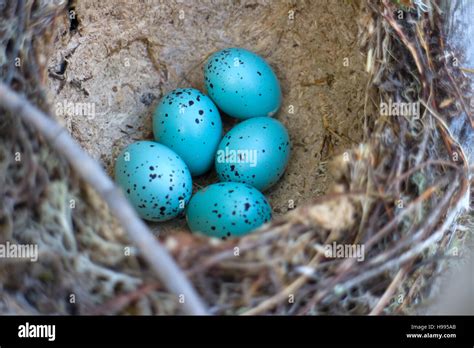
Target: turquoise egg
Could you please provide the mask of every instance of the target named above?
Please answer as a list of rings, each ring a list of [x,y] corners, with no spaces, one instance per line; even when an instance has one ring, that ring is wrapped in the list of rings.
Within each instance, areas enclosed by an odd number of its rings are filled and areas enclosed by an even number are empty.
[[[118,157],[115,164],[115,179],[117,183],[123,190],[130,203],[134,206],[139,215],[144,219],[151,221],[165,221],[173,218],[182,213],[192,194],[192,178],[184,161],[174,152],[162,144],[151,141],[138,141],[126,147]]]
[[[277,78],[274,72],[268,63],[260,56],[250,51],[240,48],[229,48],[217,52],[210,56],[204,66],[204,70],[205,86],[208,94],[221,110],[230,116],[241,119],[245,119],[254,117],[271,116],[276,113],[281,104],[281,89]]]
[[[266,190],[277,182],[283,174],[290,158],[291,147],[288,133],[286,129],[278,120],[267,117],[259,117],[246,120],[238,124],[225,135],[219,144],[215,159],[215,166],[220,181],[230,181],[246,183],[251,185],[262,191]]]
[[[196,89],[187,88],[185,89],[176,89],[164,96],[155,111],[153,118],[153,128],[155,140],[167,146],[177,153],[184,161],[187,165],[192,175],[197,176],[203,174],[209,170],[213,164],[214,156],[219,142],[222,136],[222,124],[219,112],[217,108],[211,99]]]
[[[186,210],[186,217],[188,225],[192,232],[199,233],[212,237],[217,237],[225,240],[230,237],[235,237],[244,235],[257,228],[271,219],[271,208],[264,195],[253,187],[243,183],[226,182],[228,183],[217,183],[208,186],[194,194],[190,201]]]

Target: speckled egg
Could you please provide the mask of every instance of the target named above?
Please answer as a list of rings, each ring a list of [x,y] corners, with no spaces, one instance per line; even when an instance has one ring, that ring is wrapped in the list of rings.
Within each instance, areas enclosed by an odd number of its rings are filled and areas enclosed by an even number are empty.
[[[115,169],[115,180],[122,189],[130,202],[142,218],[151,221],[164,221],[174,218],[183,211],[192,194],[192,179],[189,171],[183,160],[174,152],[162,144],[151,141],[138,141],[126,147],[116,160]]]
[[[173,150],[184,160],[193,176],[197,176],[206,172],[212,167],[215,152],[222,135],[222,124],[218,109],[211,99],[196,89],[187,88],[185,89],[176,89],[164,96],[155,111],[153,118],[153,128],[155,140],[167,146]]]
[[[250,185],[232,182],[213,184],[199,191],[192,197],[186,210],[186,218],[191,231],[213,237],[217,237],[225,240],[230,237],[242,236],[257,228],[271,219],[271,207],[263,194]]]
[[[276,113],[281,104],[281,89],[276,75],[268,63],[260,56],[250,51],[240,48],[229,48],[214,53],[206,62],[204,66],[204,76],[207,93],[222,111],[231,116],[241,119],[263,116],[271,116]]]
[[[220,143],[216,153],[215,162],[216,169],[218,176],[221,181],[230,181],[246,183],[251,185],[262,191],[266,190],[273,185],[280,179],[284,172],[289,160],[291,149],[290,141],[288,133],[285,127],[276,119],[267,117],[259,117],[246,120],[238,124],[226,134]]]

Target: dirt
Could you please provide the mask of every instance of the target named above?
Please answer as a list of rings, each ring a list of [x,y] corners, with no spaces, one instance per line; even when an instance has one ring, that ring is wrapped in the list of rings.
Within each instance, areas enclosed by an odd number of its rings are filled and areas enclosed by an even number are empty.
[[[125,1],[103,2],[84,0],[70,5],[69,17],[65,14],[55,44],[55,53],[49,65],[50,74],[48,82],[50,97],[57,115],[78,142],[112,174],[114,160],[123,147],[136,140],[152,138],[151,113],[162,95],[177,87],[192,87],[203,90],[202,64],[211,53],[226,47],[245,47],[265,57],[272,66],[280,80],[283,93],[283,104],[276,117],[287,126],[292,140],[292,154],[289,166],[282,180],[266,193],[277,216],[292,208],[309,202],[326,191],[331,181],[327,171],[328,160],[362,139],[362,121],[366,78],[363,59],[357,47],[357,24],[358,10],[355,2],[339,1],[196,1],[191,4],[181,1]],[[155,231],[172,231],[186,228],[183,218],[168,223],[151,225]],[[197,188],[215,180],[215,172],[194,180]],[[74,103],[75,111],[67,113],[63,110],[68,103]],[[231,119],[224,117],[228,128],[232,123]]]

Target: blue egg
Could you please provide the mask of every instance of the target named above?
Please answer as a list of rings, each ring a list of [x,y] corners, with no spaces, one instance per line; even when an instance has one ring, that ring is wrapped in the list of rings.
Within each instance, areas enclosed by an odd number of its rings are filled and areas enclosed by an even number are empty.
[[[183,160],[174,152],[162,144],[151,141],[138,141],[126,147],[116,160],[115,169],[115,179],[117,183],[123,190],[130,203],[134,206],[139,215],[144,219],[151,221],[165,221],[173,218],[182,213],[192,194],[192,179],[189,171]]]
[[[240,48],[229,48],[214,53],[207,61],[204,66],[205,86],[208,94],[221,110],[230,116],[241,119],[256,117],[271,116],[275,114],[281,105],[281,89],[277,78],[274,72],[268,63],[260,56],[250,51]]]
[[[155,140],[167,146],[173,150],[184,160],[193,176],[197,176],[205,173],[212,167],[214,158],[215,151],[222,136],[222,124],[220,115],[217,108],[211,99],[196,89],[187,88],[185,89],[176,89],[164,96],[155,111],[153,119],[153,128]]]
[[[264,195],[253,187],[245,184],[229,182],[227,183],[218,183],[208,186],[193,195],[186,210],[186,217],[188,225],[192,232],[200,233],[212,237],[217,237],[223,239],[244,235],[259,227],[271,219],[271,208]]]
[[[277,182],[283,174],[290,158],[291,147],[288,133],[285,127],[276,119],[267,117],[259,117],[246,120],[238,124],[226,134],[219,144],[215,159],[215,165],[218,176],[221,181],[230,181],[246,183],[251,185],[262,191],[266,190]]]

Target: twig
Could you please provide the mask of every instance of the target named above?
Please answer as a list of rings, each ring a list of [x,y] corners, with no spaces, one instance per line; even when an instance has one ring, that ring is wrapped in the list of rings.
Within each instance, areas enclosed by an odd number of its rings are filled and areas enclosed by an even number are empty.
[[[462,67],[460,69],[465,72],[472,73],[474,73],[474,69]]]
[[[415,47],[406,36],[403,30],[393,17],[390,7],[388,4],[387,0],[384,0],[383,3],[387,11],[381,14],[389,24],[390,24],[411,54],[414,60],[416,66],[421,78],[422,85],[424,90],[427,90],[427,84],[425,72],[421,59],[416,48]]]
[[[401,266],[419,255],[432,245],[438,241],[449,228],[451,226],[458,214],[463,208],[462,202],[458,201],[454,206],[439,228],[428,238],[402,254],[400,256],[389,261],[376,268],[368,270],[361,274],[352,278],[341,284],[339,284],[342,289],[350,289],[356,285],[387,271]]]
[[[398,287],[401,282],[404,278],[406,274],[408,269],[408,265],[405,265],[397,274],[389,286],[385,291],[383,295],[380,299],[377,304],[372,310],[369,315],[379,315],[383,310],[389,301],[395,291]]]
[[[45,137],[57,151],[65,157],[82,178],[94,188],[108,204],[110,209],[122,224],[131,239],[138,247],[140,251],[169,291],[175,294],[184,295],[183,311],[187,314],[195,314],[202,315],[207,313],[201,300],[189,281],[165,249],[156,239],[143,221],[139,218],[124,196],[122,192],[107,175],[101,166],[89,156],[85,152],[71,137],[66,130],[55,121],[4,84],[0,82],[0,105],[15,115],[21,117],[26,123],[35,127],[37,131]]]
[[[273,296],[267,299],[254,308],[243,313],[243,315],[258,315],[274,307],[284,300],[288,298],[288,296],[297,291],[310,279],[309,275],[303,274],[300,276],[284,289],[280,292]],[[316,249],[316,253],[310,261],[306,266],[310,268],[314,268],[320,263],[321,259],[324,255]],[[324,244],[328,244],[334,240],[334,235],[332,232],[326,239]]]
[[[88,313],[85,315],[116,315],[123,310],[133,302],[138,300],[143,297],[160,288],[160,284],[153,283],[155,284],[147,284],[138,288],[136,290],[119,295],[106,302],[102,305],[94,308]]]
[[[267,311],[286,299],[293,293],[297,291],[307,282],[309,278],[307,275],[304,274],[300,276],[283,290],[275,295],[267,299],[254,308],[247,311],[242,314],[244,315],[258,315]],[[322,255],[319,253],[317,253],[310,262],[307,266],[310,267],[314,267],[319,261]]]

